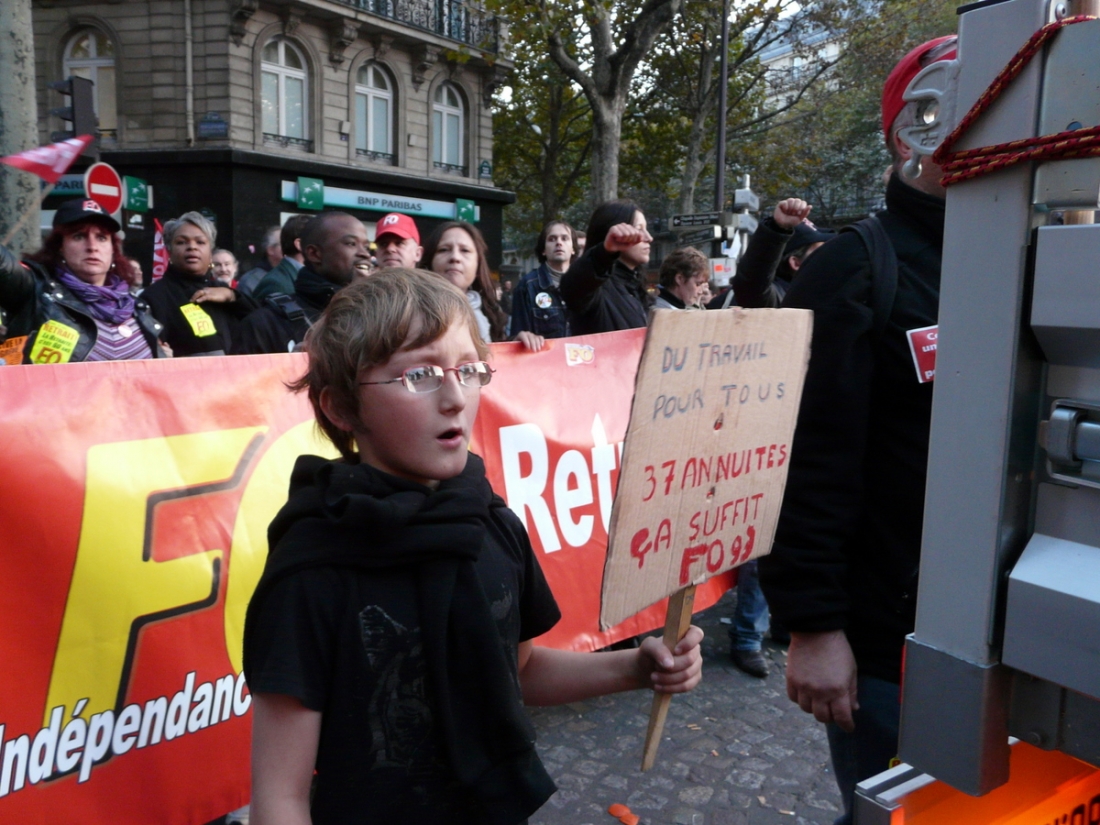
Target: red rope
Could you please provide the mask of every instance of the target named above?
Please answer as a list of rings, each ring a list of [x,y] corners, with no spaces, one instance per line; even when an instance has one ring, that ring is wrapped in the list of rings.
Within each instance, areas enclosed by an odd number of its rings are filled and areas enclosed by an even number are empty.
[[[1089,15],[1078,15],[1048,24],[1035,32],[1001,71],[933,155],[933,161],[940,165],[945,173],[940,183],[945,187],[1026,161],[1083,157],[1100,155],[1100,126],[1025,139],[1002,144],[952,153],[951,148],[1019,75],[1032,59],[1055,34],[1066,26],[1097,19]]]

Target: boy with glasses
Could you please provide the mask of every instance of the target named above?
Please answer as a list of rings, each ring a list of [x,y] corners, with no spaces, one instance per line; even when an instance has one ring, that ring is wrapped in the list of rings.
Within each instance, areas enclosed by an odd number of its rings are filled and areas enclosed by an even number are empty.
[[[595,655],[533,647],[530,640],[552,628],[560,614],[519,520],[490,488],[481,459],[467,450],[482,390],[494,374],[465,295],[436,275],[410,270],[391,270],[341,289],[306,337],[309,371],[293,388],[307,391],[320,427],[344,457],[337,461],[300,457],[292,477],[290,499],[269,528],[270,557],[247,614],[244,666],[254,701],[252,811],[258,822],[520,823],[538,809],[555,790],[534,749],[534,730],[521,705],[562,703],[644,686],[670,693],[691,690],[701,677],[700,630],[693,628],[672,652],[652,637],[640,649]]]

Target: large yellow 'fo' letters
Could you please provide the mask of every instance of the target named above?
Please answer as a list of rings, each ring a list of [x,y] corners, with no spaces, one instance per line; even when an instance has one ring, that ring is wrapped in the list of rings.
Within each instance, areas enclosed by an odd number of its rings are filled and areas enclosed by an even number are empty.
[[[266,450],[256,466],[241,499],[234,529],[230,558],[231,573],[227,585],[224,617],[226,652],[236,672],[242,671],[244,622],[249,601],[262,573],[267,556],[267,527],[286,501],[288,484],[296,458],[303,454],[315,454],[335,459],[339,454],[332,444],[321,437],[315,424],[310,420],[297,425],[286,432]]]
[[[124,676],[129,672],[132,630],[150,619],[175,615],[209,602],[216,591],[215,569],[224,564],[224,549],[213,549],[162,562],[145,557],[147,536],[152,534],[148,499],[152,494],[211,485],[210,492],[244,471],[245,456],[254,440],[265,428],[253,427],[91,446],[88,452],[83,522],[74,569],[53,668],[45,713],[62,704],[71,710],[80,699],[88,698],[83,717],[117,707]]]

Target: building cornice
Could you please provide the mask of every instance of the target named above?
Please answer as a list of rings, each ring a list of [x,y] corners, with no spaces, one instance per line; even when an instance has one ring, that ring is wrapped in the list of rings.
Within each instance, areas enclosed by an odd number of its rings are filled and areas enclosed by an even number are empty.
[[[255,151],[227,148],[182,150],[133,150],[103,151],[102,159],[119,169],[129,166],[189,166],[238,165],[283,172],[296,177],[299,175],[357,181],[367,184],[434,192],[439,194],[510,205],[516,201],[515,192],[493,187],[481,186],[438,178],[356,167],[310,159],[267,154]]]

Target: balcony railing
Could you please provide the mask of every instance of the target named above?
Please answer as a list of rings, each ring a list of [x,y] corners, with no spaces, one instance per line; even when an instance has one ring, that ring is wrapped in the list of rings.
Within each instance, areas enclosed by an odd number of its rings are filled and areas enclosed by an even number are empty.
[[[438,161],[434,161],[434,168],[438,169],[446,173],[460,175],[464,177],[468,175],[468,166],[444,163]]]
[[[264,143],[270,145],[277,145],[285,148],[290,147],[294,147],[307,152],[313,152],[313,140],[274,134],[264,132],[263,137]]]
[[[498,25],[497,17],[475,7],[456,0],[336,0],[342,3],[370,13],[389,18],[495,54],[499,48]]]
[[[372,161],[394,165],[395,163],[395,155],[391,153],[387,153],[383,152],[357,148],[356,153],[357,157],[366,159]]]

